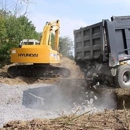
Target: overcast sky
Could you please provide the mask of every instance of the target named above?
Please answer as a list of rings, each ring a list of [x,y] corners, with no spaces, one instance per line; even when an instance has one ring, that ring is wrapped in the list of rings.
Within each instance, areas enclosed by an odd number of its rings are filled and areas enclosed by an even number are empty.
[[[60,20],[61,27],[60,31],[60,35],[63,36],[68,36],[73,39],[73,30],[76,29],[99,22],[103,19],[110,19],[111,16],[117,16],[130,15],[130,0],[30,0],[33,1],[29,6],[27,17],[32,21],[35,26],[37,31],[40,32],[42,32],[42,30],[46,22],[47,21],[51,21]]]

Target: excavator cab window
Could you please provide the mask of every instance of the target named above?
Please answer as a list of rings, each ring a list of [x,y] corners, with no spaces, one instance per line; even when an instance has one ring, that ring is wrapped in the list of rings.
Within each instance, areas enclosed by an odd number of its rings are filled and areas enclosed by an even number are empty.
[[[22,45],[40,45],[40,42],[38,40],[32,39],[24,39],[20,42],[19,47],[22,47]]]
[[[35,45],[35,43],[33,42],[24,42],[23,45]]]

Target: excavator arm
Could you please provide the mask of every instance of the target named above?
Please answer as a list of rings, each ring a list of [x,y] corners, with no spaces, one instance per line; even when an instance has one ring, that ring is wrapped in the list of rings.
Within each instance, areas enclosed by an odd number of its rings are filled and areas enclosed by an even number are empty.
[[[57,21],[53,22],[47,22],[43,30],[42,36],[41,40],[40,45],[47,45],[51,46],[51,35],[54,31],[55,34],[53,35],[55,36],[54,49],[56,51],[58,51],[59,41],[59,33],[60,23],[58,19]]]

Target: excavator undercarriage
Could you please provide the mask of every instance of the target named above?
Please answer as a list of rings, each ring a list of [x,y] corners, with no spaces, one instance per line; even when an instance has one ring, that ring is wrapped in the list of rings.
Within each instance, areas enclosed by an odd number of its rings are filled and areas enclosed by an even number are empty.
[[[58,67],[47,64],[42,64],[44,65],[40,64],[41,65],[37,64],[33,64],[29,65],[18,65],[12,66],[8,68],[8,75],[13,78],[16,77],[20,76],[27,77],[32,77],[41,78],[39,77],[48,78],[61,77],[66,78],[70,76],[70,70],[67,68],[62,67]]]

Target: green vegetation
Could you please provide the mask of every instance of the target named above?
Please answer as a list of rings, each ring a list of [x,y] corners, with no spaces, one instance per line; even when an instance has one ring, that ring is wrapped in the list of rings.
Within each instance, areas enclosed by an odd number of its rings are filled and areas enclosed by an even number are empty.
[[[59,51],[62,55],[70,58],[73,59],[73,54],[72,49],[73,51],[73,44],[72,40],[68,37],[60,37],[59,42]]]
[[[73,59],[73,50],[72,52],[74,45],[73,47],[73,42],[70,38],[65,36],[66,37],[60,37],[59,40],[59,52],[63,55],[61,56],[70,57],[68,58]],[[54,40],[54,34],[52,34],[51,39],[51,41],[52,45],[51,45],[54,50],[54,42],[55,38]]]

